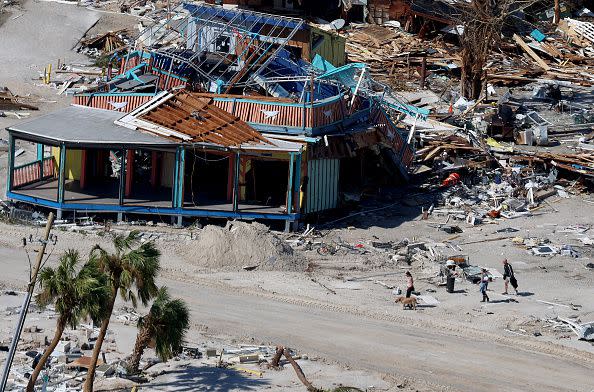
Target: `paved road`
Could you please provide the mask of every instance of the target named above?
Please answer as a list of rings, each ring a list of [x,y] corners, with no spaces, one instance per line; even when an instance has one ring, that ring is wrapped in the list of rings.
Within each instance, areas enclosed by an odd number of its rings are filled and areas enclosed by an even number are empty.
[[[427,381],[431,384],[448,386],[455,390],[466,391],[574,391],[589,392],[594,390],[594,365],[590,362],[572,362],[566,358],[557,358],[551,355],[526,351],[496,343],[443,336],[437,330],[427,333],[409,326],[326,310],[308,308],[297,305],[227,292],[223,290],[176,282],[167,282],[173,294],[185,297],[192,309],[195,318],[209,327],[209,332],[218,332],[235,336],[252,336],[260,340],[293,346],[303,352],[316,353],[328,359],[341,361],[354,367]]]

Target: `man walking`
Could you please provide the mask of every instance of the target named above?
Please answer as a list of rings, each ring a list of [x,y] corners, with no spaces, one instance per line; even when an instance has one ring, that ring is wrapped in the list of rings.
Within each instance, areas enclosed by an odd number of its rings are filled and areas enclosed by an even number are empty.
[[[479,291],[481,292],[482,296],[482,301],[480,302],[489,302],[489,298],[487,292],[489,280],[489,275],[487,270],[483,268],[481,271],[481,279],[479,287]]]
[[[510,263],[509,265],[507,258],[503,260],[504,272],[503,274],[505,290],[503,294],[506,295],[508,294],[508,286],[510,282],[511,284],[514,289],[516,293],[517,296],[518,294],[518,284],[514,274],[513,268]]]
[[[411,273],[408,271],[407,270],[405,274],[407,282],[406,298],[410,298],[411,295],[414,290],[414,282]]]

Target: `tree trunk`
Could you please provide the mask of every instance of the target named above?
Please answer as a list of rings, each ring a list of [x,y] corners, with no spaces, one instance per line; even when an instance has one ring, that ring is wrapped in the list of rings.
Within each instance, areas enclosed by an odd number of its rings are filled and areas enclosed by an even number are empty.
[[[41,371],[44,367],[49,357],[55,349],[58,344],[63,333],[65,328],[65,321],[61,316],[57,321],[55,334],[52,341],[48,347],[43,354],[40,360],[36,366],[29,379],[26,389],[27,392],[34,392],[34,387],[38,377]]]
[[[308,392],[320,392],[320,390],[316,388],[308,381],[301,368],[297,363],[292,357],[288,349],[284,349],[283,353],[286,358],[291,364],[295,371],[299,379],[304,385],[306,388]]]
[[[150,341],[151,337],[148,328],[141,328],[138,332],[133,352],[128,362],[128,370],[130,374],[135,374],[139,372],[139,366],[140,360],[143,354],[145,349],[148,345]]]
[[[93,385],[96,368],[102,344],[105,338],[117,296],[119,285],[119,277],[114,278],[109,306],[106,318],[102,321],[99,335],[94,345],[91,361],[88,369],[87,376],[83,389],[84,392],[93,392]]]
[[[270,363],[270,366],[274,368],[278,368],[279,366],[280,358],[281,358],[283,354],[284,348],[282,345],[278,345],[277,347],[276,345],[276,352]]]
[[[554,24],[559,24],[560,20],[560,4],[559,0],[554,0]]]
[[[472,81],[472,90],[471,99],[474,100],[478,100],[482,91],[482,77],[481,73],[476,72],[478,73],[474,73]]]

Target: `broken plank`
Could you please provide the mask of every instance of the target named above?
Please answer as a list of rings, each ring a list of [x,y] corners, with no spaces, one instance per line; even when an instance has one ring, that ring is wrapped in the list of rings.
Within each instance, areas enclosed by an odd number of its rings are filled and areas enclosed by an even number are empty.
[[[539,66],[547,71],[551,70],[550,69],[550,66],[535,53],[533,49],[528,46],[521,37],[514,33],[513,37],[514,41],[531,57],[534,59]]]

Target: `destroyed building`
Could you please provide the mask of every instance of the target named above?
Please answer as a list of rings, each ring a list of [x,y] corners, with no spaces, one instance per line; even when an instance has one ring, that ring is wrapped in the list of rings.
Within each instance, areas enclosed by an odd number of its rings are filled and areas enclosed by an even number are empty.
[[[129,53],[121,59],[120,70],[112,69],[96,90],[76,95],[73,106],[9,127],[10,165],[7,195],[13,200],[57,210],[59,215],[68,210],[79,214],[104,212],[119,214],[153,214],[174,216],[180,224],[183,217],[205,217],[282,220],[288,225],[310,215],[340,207],[341,193],[371,185],[393,183],[407,178],[414,153],[408,125],[398,121],[405,116],[421,120],[429,112],[402,103],[388,87],[372,80],[364,63],[345,64],[344,37],[320,30],[299,19],[204,4],[183,4],[172,17],[142,31]],[[33,162],[19,162],[14,153],[16,140],[38,144],[37,157]]]

